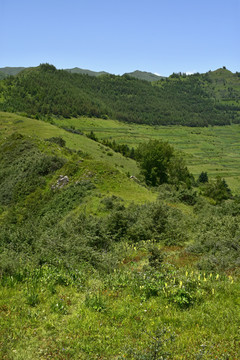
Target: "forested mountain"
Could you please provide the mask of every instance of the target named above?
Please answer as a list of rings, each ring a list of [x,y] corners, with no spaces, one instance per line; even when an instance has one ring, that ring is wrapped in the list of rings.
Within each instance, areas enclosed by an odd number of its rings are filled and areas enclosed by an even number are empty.
[[[162,77],[157,75],[150,72],[148,72],[136,70],[137,71],[126,73],[126,74],[139,79],[142,80],[152,81],[156,81],[160,79]],[[90,76],[97,76],[109,74],[109,73],[104,71],[100,71],[98,72],[87,69],[84,69],[77,67],[73,68],[67,69],[63,69],[71,73],[84,74],[86,74]],[[4,77],[11,75],[16,75],[21,71],[25,69],[24,67],[7,67],[3,68],[0,68],[0,74],[1,76],[1,72],[6,75]]]
[[[52,65],[42,63],[39,67],[26,69],[14,77],[8,77],[0,82],[0,110],[14,112],[24,112],[28,115],[39,117],[49,116],[76,117],[82,115],[92,116],[105,118],[110,117],[121,121],[143,123],[153,125],[167,125],[178,124],[192,126],[226,125],[232,122],[240,123],[240,112],[240,78],[238,73],[234,74],[224,69],[212,73],[188,75],[182,74],[173,74],[169,78],[165,78],[153,83],[137,79],[129,75],[117,76],[108,74],[97,77],[81,74],[72,73],[62,70],[58,70]]]
[[[76,68],[68,69],[64,69],[67,71],[71,73],[84,74],[86,74],[90,76],[98,76],[108,74],[108,73],[104,71],[96,72],[91,70],[78,68],[79,67],[74,67]]]
[[[16,75],[20,72],[26,68],[24,67],[3,67],[5,68],[0,68],[0,72],[5,74],[7,76],[12,75]]]
[[[157,75],[150,72],[135,70],[137,71],[127,73],[124,75],[128,75],[131,76],[140,80],[144,80],[152,82],[153,81],[157,81],[161,79],[163,77],[158,75]]]

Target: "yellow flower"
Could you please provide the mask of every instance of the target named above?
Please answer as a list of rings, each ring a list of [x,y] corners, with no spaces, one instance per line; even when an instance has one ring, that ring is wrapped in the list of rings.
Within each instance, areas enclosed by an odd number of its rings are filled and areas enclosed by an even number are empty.
[[[181,282],[183,281],[180,281],[179,286],[181,288],[183,283]]]
[[[216,280],[218,280],[219,276],[219,274],[216,275]]]

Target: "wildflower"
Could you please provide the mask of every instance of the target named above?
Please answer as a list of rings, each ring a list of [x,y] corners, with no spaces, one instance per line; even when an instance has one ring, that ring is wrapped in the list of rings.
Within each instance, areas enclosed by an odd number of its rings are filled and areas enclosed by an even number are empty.
[[[216,275],[216,280],[218,280],[219,276],[219,274]]]
[[[181,288],[183,283],[181,282],[183,281],[180,281],[179,286]]]

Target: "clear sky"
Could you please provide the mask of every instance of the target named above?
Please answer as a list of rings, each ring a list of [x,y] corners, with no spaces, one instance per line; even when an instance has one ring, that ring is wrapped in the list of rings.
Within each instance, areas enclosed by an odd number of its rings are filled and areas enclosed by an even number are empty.
[[[137,70],[148,71],[168,76],[174,72],[204,72],[225,66],[233,72],[240,71],[240,0],[0,0],[0,32],[1,36],[0,57],[0,67],[11,66],[35,66],[47,62],[53,64],[58,68],[67,68],[78,67],[98,71],[103,70],[116,74]]]

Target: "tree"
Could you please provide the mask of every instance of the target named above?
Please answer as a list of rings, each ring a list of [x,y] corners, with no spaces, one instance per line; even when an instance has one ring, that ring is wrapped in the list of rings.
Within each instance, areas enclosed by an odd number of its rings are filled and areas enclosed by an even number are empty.
[[[168,182],[168,164],[170,160],[173,155],[173,149],[168,143],[156,140],[151,140],[146,144],[140,144],[137,149],[136,153],[136,157],[141,169],[141,173],[144,175],[146,183],[149,185],[156,186]]]
[[[175,153],[174,148],[166,142],[164,142],[157,140],[151,140],[147,143],[144,143],[139,145],[136,151],[135,157],[139,164],[143,175],[147,184],[152,186],[156,186],[160,185],[164,183],[170,183],[177,184],[181,182],[186,182],[192,178],[187,168],[183,159],[179,155]]]
[[[208,177],[207,172],[201,172],[200,176],[199,174],[198,182],[203,183],[209,182],[208,181]]]
[[[213,199],[218,203],[224,200],[228,199],[232,197],[232,195],[231,191],[226,182],[224,178],[223,180],[219,175],[216,180],[215,182],[207,183],[203,189],[203,194]]]

